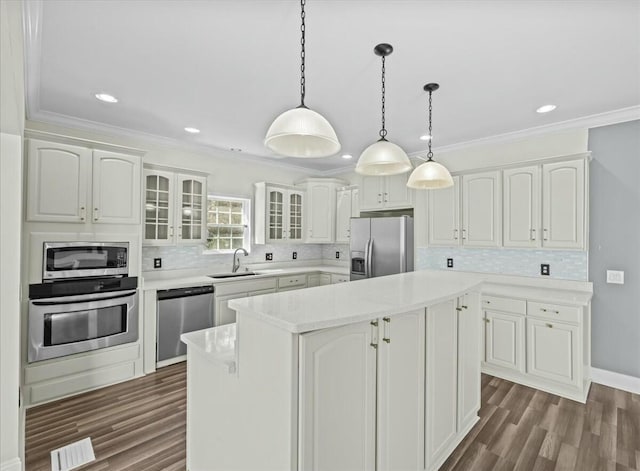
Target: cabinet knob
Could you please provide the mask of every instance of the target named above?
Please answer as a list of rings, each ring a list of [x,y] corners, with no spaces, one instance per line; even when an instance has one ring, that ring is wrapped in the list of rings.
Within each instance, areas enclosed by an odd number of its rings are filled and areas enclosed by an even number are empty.
[[[463,308],[461,309],[468,309],[468,306],[464,305],[460,306]]]
[[[547,323],[546,322],[546,326],[549,328],[553,328],[553,324]]]
[[[484,320],[485,323],[490,323],[490,319],[486,318]]]
[[[459,312],[463,310],[461,309],[463,308],[459,307],[454,308],[457,309],[455,310]]]

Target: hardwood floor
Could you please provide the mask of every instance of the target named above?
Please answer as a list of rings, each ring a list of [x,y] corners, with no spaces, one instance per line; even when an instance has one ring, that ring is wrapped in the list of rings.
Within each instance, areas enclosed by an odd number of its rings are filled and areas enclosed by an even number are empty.
[[[441,468],[441,471],[501,471],[506,470],[557,471],[640,471],[640,396],[593,383],[586,405],[483,374],[481,419]],[[89,436],[92,440],[97,461],[77,469],[122,471],[185,470],[186,374],[185,363],[179,363],[142,378],[29,409],[27,413],[26,432],[26,471],[50,470],[50,450]]]

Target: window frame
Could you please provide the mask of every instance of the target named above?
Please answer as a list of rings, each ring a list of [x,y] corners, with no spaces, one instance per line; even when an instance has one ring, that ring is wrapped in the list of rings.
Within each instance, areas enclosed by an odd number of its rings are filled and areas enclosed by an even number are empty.
[[[205,230],[206,234],[205,239],[205,248],[203,253],[212,255],[219,254],[233,254],[236,249],[217,249],[209,248],[208,245],[210,240],[209,235],[209,227],[214,226],[223,226],[232,227],[242,225],[246,228],[243,235],[243,243],[242,247],[250,253],[251,251],[251,224],[252,214],[251,216],[252,203],[251,198],[244,196],[240,196],[217,194],[208,194],[205,216]],[[218,200],[234,202],[241,202],[243,205],[242,216],[243,214],[243,224],[215,224],[209,223],[209,204],[210,200]]]

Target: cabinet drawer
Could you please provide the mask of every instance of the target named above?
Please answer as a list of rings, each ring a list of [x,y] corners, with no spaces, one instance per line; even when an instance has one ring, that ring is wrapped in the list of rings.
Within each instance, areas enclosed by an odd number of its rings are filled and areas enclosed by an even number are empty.
[[[579,323],[580,321],[581,307],[557,305],[545,303],[533,302],[529,301],[527,304],[527,315],[554,320],[575,323]]]
[[[299,287],[306,286],[307,280],[307,274],[300,274],[298,275],[294,275],[282,277],[278,277],[278,289],[286,289],[294,287]]]
[[[345,282],[349,282],[350,280],[350,276],[346,275],[332,274],[331,277],[331,283],[333,284]]]
[[[526,301],[522,300],[498,297],[484,295],[482,298],[482,308],[520,314],[526,314]]]
[[[233,294],[244,293],[268,289],[274,289],[276,286],[276,281],[274,278],[258,279],[252,279],[250,277],[246,277],[251,279],[241,281],[228,282],[218,283],[214,284],[215,294],[216,296],[220,296]]]

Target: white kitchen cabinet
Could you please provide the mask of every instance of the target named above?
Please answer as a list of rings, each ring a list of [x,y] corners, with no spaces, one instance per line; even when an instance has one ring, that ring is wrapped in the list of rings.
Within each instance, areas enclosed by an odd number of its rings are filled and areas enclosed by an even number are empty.
[[[503,170],[503,246],[508,247],[517,247],[528,248],[540,246],[540,209],[541,205],[540,196],[540,166],[529,166],[520,168]]]
[[[302,242],[304,235],[305,191],[288,186],[263,182],[254,183],[255,193],[255,211],[254,218],[255,224],[254,239],[256,244],[287,242]]]
[[[429,192],[428,203],[428,239],[429,245],[438,246],[456,246],[460,244],[460,176],[453,176],[454,185],[444,189],[433,190]]]
[[[266,279],[250,279],[228,282],[214,283],[214,326],[219,326],[236,322],[236,311],[228,307],[228,300],[274,293],[277,291],[277,278],[268,278]]]
[[[145,200],[144,245],[202,244],[206,239],[206,218],[207,206],[206,179],[205,175],[194,175],[167,170],[161,170],[154,168],[144,168]]]
[[[502,207],[500,176],[500,171],[492,171],[463,176],[462,201],[462,230],[461,237],[463,246],[488,247],[497,247],[501,245]]]
[[[348,282],[350,281],[350,275],[335,274],[331,274],[331,284],[334,284]]]
[[[336,243],[349,243],[350,239],[350,218],[359,216],[359,188],[344,188],[338,190],[336,196]]]
[[[94,150],[79,146],[29,139],[27,146],[28,185],[27,198],[27,220],[34,221],[107,224],[140,224],[140,157],[136,156],[100,150]]]
[[[303,334],[300,338],[300,457],[301,469],[310,470],[356,469],[364,470],[375,469],[381,470],[423,469],[424,423],[424,377],[415,373],[424,371],[424,310],[421,309],[396,316]]]
[[[366,211],[388,209],[399,209],[412,207],[411,195],[410,190],[406,185],[408,178],[408,173],[399,175],[385,176],[362,176],[360,182],[360,211]]]
[[[542,246],[552,248],[585,248],[585,161],[581,159],[565,162],[551,163],[542,165]]]
[[[543,319],[527,318],[527,370],[529,374],[555,381],[578,386],[579,381],[578,372],[578,364],[579,326]]]
[[[298,274],[279,277],[277,281],[277,288],[278,292],[283,291],[288,291],[298,289],[302,289],[307,287],[307,275],[303,273]]]
[[[336,197],[337,189],[345,184],[345,181],[329,178],[311,178],[299,181],[296,185],[304,189],[306,193],[304,243],[333,243],[336,239]]]
[[[312,274],[308,275],[307,280],[307,287],[325,286],[331,284],[331,275],[326,273],[320,273],[322,274],[315,273],[317,274]]]
[[[458,322],[458,379],[457,428],[458,432],[465,430],[475,422],[481,405],[481,347],[482,328],[480,302],[480,295],[476,293],[468,293],[459,299]]]
[[[485,310],[484,320],[485,324],[485,339],[486,357],[485,361],[489,364],[522,372],[524,372],[525,320],[524,315]]]

